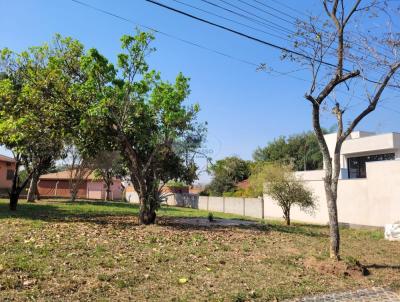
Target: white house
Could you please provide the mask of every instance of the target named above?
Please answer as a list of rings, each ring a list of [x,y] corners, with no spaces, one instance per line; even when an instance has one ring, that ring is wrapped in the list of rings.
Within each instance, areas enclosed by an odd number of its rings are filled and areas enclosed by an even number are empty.
[[[400,221],[400,133],[390,133],[378,134],[361,131],[356,131],[351,134],[342,145],[340,159],[341,173],[339,181],[337,205],[338,206],[339,222],[350,225],[377,226],[383,227],[385,224]],[[328,219],[323,179],[325,170],[295,172],[296,174],[313,192],[318,201],[318,207],[312,215],[302,212],[297,207],[292,210],[292,219],[307,222],[326,223]],[[281,213],[275,202],[266,197],[266,211],[265,216],[278,217]],[[331,155],[335,146],[336,134],[329,134],[325,136]]]
[[[345,141],[342,146],[340,159],[341,173],[341,179],[363,178],[367,178],[366,163],[388,160],[400,160],[400,133],[393,133],[376,134],[371,132],[357,131],[352,133]],[[325,135],[325,137],[331,154],[333,154],[336,138],[336,133]]]

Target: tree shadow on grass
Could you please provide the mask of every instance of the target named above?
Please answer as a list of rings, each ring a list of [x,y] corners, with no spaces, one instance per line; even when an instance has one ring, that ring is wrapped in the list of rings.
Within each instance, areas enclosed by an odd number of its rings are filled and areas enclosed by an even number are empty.
[[[0,219],[19,218],[30,220],[39,220],[47,222],[62,222],[66,223],[81,222],[92,223],[100,225],[111,225],[120,229],[138,226],[137,214],[139,210],[139,205],[120,202],[92,201],[83,200],[73,201],[47,200],[31,204],[24,201],[19,203],[17,211],[13,212],[8,210],[8,204],[4,202],[0,202]],[[191,223],[183,223],[177,222],[180,218],[191,219],[205,219],[205,213],[198,213],[194,210],[165,206],[158,213],[157,223],[161,226],[166,226],[182,230],[205,230],[216,231],[230,229],[243,229],[259,231],[261,233],[268,233],[272,231],[291,234],[295,234],[313,237],[327,237],[326,230],[324,226],[298,224],[291,226],[286,226],[276,222],[262,224],[256,221],[249,221],[244,218],[230,218],[220,217],[216,214],[219,220],[227,220],[238,221],[237,225],[222,225],[209,223],[209,225],[198,225]]]
[[[84,218],[113,216],[120,215],[118,216],[135,215],[138,211],[138,207],[133,205],[113,202],[102,202],[80,201],[71,202],[69,201],[41,201],[38,203],[31,203],[21,202],[18,204],[17,211],[10,211],[7,203],[1,202],[0,205],[0,219],[18,218],[34,220],[53,221],[67,221],[74,218]],[[96,206],[104,207],[100,211],[96,211]],[[84,207],[89,204],[92,207]]]
[[[326,227],[321,226],[297,225],[288,226],[279,224],[276,222],[270,224],[268,223],[260,223],[256,221],[250,221],[234,219],[219,218],[216,222],[204,223],[207,219],[203,217],[184,217],[183,222],[179,217],[160,217],[158,220],[158,224],[176,229],[183,230],[195,231],[199,230],[204,231],[222,231],[228,229],[234,230],[235,229],[239,229],[257,231],[261,234],[267,234],[271,232],[277,232],[289,234],[293,234],[311,237],[324,238],[328,237],[326,231]],[[217,222],[222,220],[229,221],[233,221],[238,222],[233,225],[226,225]],[[188,220],[192,219],[195,221],[201,219],[200,223],[198,224],[191,222],[185,222],[184,220]]]
[[[370,264],[368,265],[363,265],[368,269],[391,269],[400,270],[400,265],[381,264]]]
[[[290,234],[294,234],[312,237],[315,237],[326,238],[330,236],[326,233],[326,227],[324,226],[314,225],[298,224],[294,224],[290,226],[283,225],[277,224],[272,224],[268,226],[273,230],[273,231]]]

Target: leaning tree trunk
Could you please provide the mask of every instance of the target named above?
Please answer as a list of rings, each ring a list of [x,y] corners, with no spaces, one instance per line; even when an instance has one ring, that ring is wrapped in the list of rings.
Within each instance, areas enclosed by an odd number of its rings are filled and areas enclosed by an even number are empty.
[[[12,184],[11,188],[9,192],[9,209],[12,211],[16,211],[19,197],[20,193],[19,186],[18,188],[19,178],[18,172],[19,170],[20,162],[21,161],[17,160],[13,177]]]
[[[31,180],[30,185],[27,196],[27,202],[34,202],[37,196],[37,186],[39,179],[39,175],[36,173],[34,173]]]
[[[25,187],[31,176],[28,176],[28,177],[22,184],[18,185],[17,182],[18,176],[14,177],[12,186],[9,192],[9,208],[11,211],[15,211],[17,208],[17,206],[20,194]]]

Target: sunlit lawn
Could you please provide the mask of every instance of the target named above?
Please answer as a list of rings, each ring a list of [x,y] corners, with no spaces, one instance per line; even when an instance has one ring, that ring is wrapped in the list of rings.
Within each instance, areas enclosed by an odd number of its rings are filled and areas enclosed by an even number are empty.
[[[159,212],[158,225],[142,226],[137,224],[138,207],[124,203],[47,201],[31,204],[21,201],[17,212],[9,213],[6,200],[0,200],[0,300],[35,301],[128,301],[245,301],[249,300],[272,301],[324,292],[376,286],[386,286],[398,290],[400,286],[400,243],[384,241],[381,231],[342,229],[342,253],[344,261],[337,265],[328,260],[328,234],[326,226],[304,225],[285,226],[279,222],[259,221],[253,226],[224,227],[213,224],[203,227],[176,223],[176,217],[207,217],[208,212],[190,209],[162,207]],[[370,271],[370,276],[363,276],[358,269],[357,260]],[[225,218],[243,218],[238,216],[214,213],[214,217]]]

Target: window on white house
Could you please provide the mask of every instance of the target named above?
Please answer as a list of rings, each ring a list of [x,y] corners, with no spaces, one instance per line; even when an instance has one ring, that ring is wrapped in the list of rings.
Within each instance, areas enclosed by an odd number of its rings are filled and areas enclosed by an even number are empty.
[[[357,157],[352,157],[347,159],[348,167],[348,177],[351,178],[365,178],[367,177],[366,172],[366,162],[380,161],[389,160],[394,160],[395,158],[395,154],[393,153],[385,153],[387,154],[382,154],[372,155]]]

